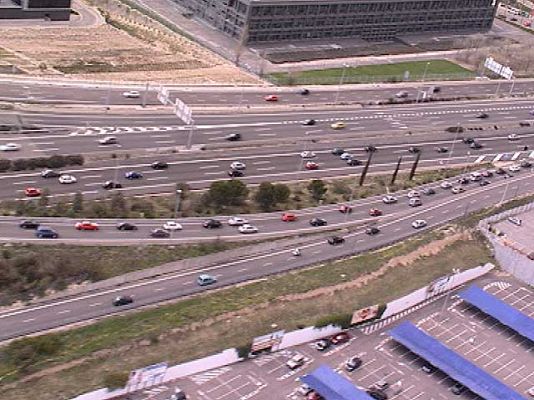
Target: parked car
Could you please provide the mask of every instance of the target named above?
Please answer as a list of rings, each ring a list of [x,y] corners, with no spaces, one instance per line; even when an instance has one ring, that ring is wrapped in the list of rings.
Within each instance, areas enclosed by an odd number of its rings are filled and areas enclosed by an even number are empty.
[[[297,353],[286,362],[286,365],[289,369],[294,370],[305,364],[306,358],[302,355]]]
[[[232,170],[232,169],[228,171],[228,174],[231,178],[242,177],[244,176],[244,172],[239,170]]]
[[[362,364],[362,359],[356,356],[353,356],[346,361],[345,365],[345,369],[349,372],[351,372],[359,368]]]
[[[342,148],[335,148],[331,150],[331,154],[337,156],[341,156],[344,152],[345,154],[345,150]]]
[[[312,158],[316,157],[316,154],[312,151],[304,151],[300,153],[301,158],[306,159]]]
[[[345,240],[343,237],[337,236],[332,236],[327,239],[327,240],[329,244],[334,246],[342,244],[346,241]]]
[[[436,369],[432,364],[426,363],[428,364],[424,364],[421,368],[422,371],[428,374],[432,374]]]
[[[330,338],[330,342],[334,345],[336,345],[348,342],[350,340],[350,336],[348,332],[341,332],[335,335]]]
[[[117,296],[117,297],[113,299],[112,304],[114,306],[122,306],[130,304],[134,302],[133,297],[125,295],[120,295],[122,296]]]
[[[307,396],[309,393],[313,391],[313,389],[307,385],[306,384],[302,384],[297,390],[298,393],[303,396]]]
[[[217,282],[217,279],[213,276],[207,274],[203,274],[197,277],[197,284],[200,286],[205,286],[213,284]]]
[[[460,395],[464,392],[466,391],[466,387],[462,384],[458,382],[453,386],[451,388],[451,392],[456,395]]]
[[[315,391],[311,391],[307,396],[306,400],[324,400],[324,399],[319,393]]]
[[[508,221],[517,226],[521,226],[522,224],[522,220],[516,217],[508,217]]]
[[[319,351],[323,351],[330,347],[330,342],[326,340],[322,339],[324,340],[320,340],[314,343],[313,347]]]

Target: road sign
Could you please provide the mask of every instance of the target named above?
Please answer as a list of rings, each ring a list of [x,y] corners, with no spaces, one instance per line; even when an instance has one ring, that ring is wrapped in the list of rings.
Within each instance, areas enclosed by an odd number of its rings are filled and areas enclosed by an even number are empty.
[[[484,67],[501,76],[508,80],[512,79],[513,75],[513,70],[508,67],[501,64],[495,61],[492,57],[487,57],[484,63]]]
[[[254,338],[251,347],[251,353],[256,353],[265,350],[276,351],[281,342],[285,332],[284,330],[280,330],[266,335]]]
[[[174,110],[177,117],[182,120],[185,124],[189,125],[193,122],[192,116],[192,112],[191,108],[184,103],[184,102],[177,98],[175,101]]]
[[[139,369],[131,371],[129,377],[126,387],[128,392],[134,391],[150,386],[161,383],[165,375],[168,366],[166,362],[155,364]]]
[[[157,92],[157,97],[158,101],[165,105],[170,101],[169,97],[169,93],[168,89],[161,86],[160,87]]]

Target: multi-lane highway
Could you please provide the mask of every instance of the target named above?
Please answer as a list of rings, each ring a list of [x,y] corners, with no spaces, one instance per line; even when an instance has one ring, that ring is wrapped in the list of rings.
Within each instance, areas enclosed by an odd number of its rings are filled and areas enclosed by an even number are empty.
[[[219,287],[363,251],[399,240],[417,232],[410,224],[416,219],[424,219],[429,223],[426,229],[434,227],[478,209],[524,194],[534,192],[534,175],[529,169],[506,179],[494,177],[490,185],[481,187],[474,183],[467,185],[467,191],[455,195],[444,189],[437,189],[437,194],[424,198],[421,207],[407,207],[406,193],[399,194],[399,203],[392,205],[384,205],[379,197],[354,202],[355,212],[347,218],[352,222],[369,218],[366,214],[370,206],[379,207],[385,211],[385,215],[374,219],[375,225],[382,230],[379,234],[369,237],[365,232],[364,227],[339,233],[345,238],[345,244],[334,246],[327,244],[324,238],[319,239],[309,238],[301,247],[303,254],[299,257],[292,256],[290,247],[262,254],[253,254],[245,258],[222,264],[216,264],[202,268],[193,267],[178,270],[174,273],[116,287],[11,310],[0,313],[0,339],[7,339],[108,315],[141,306],[160,302],[204,290],[196,284],[196,277],[203,272],[217,276],[218,281],[213,287]],[[297,229],[304,229],[310,216],[326,216],[332,224],[342,224],[345,217],[328,206],[313,210],[306,210],[299,212],[302,221],[292,225]],[[134,296],[135,301],[132,305],[124,307],[112,307],[111,300],[120,293]],[[250,216],[253,221],[266,226],[281,226],[281,222],[270,220],[260,221],[261,217]],[[196,222],[190,229],[199,229]]]

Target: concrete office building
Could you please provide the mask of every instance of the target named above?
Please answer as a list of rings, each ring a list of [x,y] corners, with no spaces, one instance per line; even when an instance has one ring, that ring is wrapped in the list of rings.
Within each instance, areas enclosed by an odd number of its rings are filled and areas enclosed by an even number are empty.
[[[286,42],[299,40],[339,38],[360,38],[372,41],[389,40],[399,36],[426,33],[464,33],[483,32],[490,29],[497,9],[497,0],[173,0],[190,11],[194,17],[200,18],[228,35],[250,43]]]
[[[48,19],[54,21],[64,21],[69,20],[70,14],[71,0],[0,0],[0,19]]]

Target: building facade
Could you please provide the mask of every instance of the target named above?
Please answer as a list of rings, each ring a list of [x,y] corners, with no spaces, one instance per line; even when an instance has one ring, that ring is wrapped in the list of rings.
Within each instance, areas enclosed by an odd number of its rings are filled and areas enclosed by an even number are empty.
[[[64,21],[69,20],[71,9],[71,0],[0,0],[0,19],[48,19],[54,21]]]
[[[190,11],[194,16],[203,20],[230,36],[252,43],[285,42],[312,39],[347,38],[360,38],[373,41],[389,40],[398,36],[425,33],[460,33],[483,32],[490,29],[497,9],[497,0],[173,0]]]

